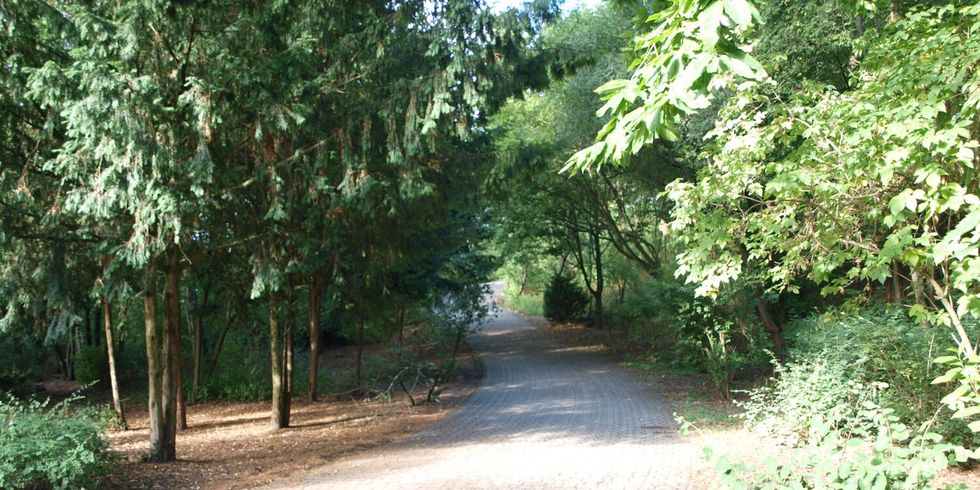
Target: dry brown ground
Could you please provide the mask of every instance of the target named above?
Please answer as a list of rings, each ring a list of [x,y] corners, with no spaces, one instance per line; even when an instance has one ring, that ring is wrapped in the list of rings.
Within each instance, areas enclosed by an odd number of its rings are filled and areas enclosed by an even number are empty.
[[[473,392],[479,381],[479,362],[468,354],[460,359],[464,367],[461,379],[443,388],[439,404],[410,405],[406,396],[400,395],[387,402],[381,399],[359,400],[349,397],[313,403],[294,399],[290,429],[270,431],[270,403],[212,402],[188,406],[188,429],[177,434],[177,462],[162,464],[141,462],[148,450],[148,438],[146,406],[126,406],[130,430],[109,432],[111,448],[121,456],[119,467],[107,486],[117,488],[171,489],[176,488],[202,488],[213,489],[250,488],[301,475],[305,472],[350,454],[407,437],[433,424],[450,413],[452,409]]]

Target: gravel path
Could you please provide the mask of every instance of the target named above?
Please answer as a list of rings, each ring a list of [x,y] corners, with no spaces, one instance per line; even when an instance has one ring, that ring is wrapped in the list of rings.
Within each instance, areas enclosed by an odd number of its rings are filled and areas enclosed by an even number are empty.
[[[698,459],[698,451],[679,440],[669,409],[654,393],[649,383],[598,354],[562,344],[553,335],[508,312],[501,312],[468,341],[481,357],[487,373],[481,387],[448,418],[407,440],[390,444],[335,463],[286,487],[348,489],[452,488],[457,489],[498,488],[671,488],[690,488],[686,482]]]

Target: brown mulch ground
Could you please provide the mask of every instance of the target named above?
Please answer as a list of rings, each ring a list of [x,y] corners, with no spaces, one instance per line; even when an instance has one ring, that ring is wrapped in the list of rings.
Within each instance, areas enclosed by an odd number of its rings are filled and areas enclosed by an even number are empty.
[[[120,456],[119,468],[107,485],[111,488],[143,488],[148,489],[203,488],[212,489],[251,488],[284,479],[300,477],[306,472],[344,456],[407,437],[439,421],[476,389],[481,373],[478,360],[468,353],[460,358],[463,375],[461,379],[444,387],[438,404],[411,405],[404,393],[390,400],[342,398],[312,403],[293,400],[291,428],[275,431],[270,430],[270,403],[212,402],[188,406],[188,429],[177,434],[178,462],[162,464],[141,462],[148,450],[147,407],[138,405],[126,406],[130,430],[109,432],[111,446]],[[415,398],[425,400],[425,394],[420,392]]]

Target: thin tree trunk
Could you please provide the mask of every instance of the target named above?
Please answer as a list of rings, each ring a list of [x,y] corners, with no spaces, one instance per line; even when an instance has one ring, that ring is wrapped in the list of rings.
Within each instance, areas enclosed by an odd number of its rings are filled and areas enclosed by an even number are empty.
[[[113,407],[125,427],[126,421],[123,407],[121,401],[120,393],[117,375],[112,326],[112,314],[111,305],[108,297],[104,296],[101,298],[102,304],[102,319],[104,324],[105,338],[112,396],[113,402]]]
[[[148,460],[158,462],[175,461],[176,412],[170,409],[173,405],[173,390],[172,377],[166,375],[168,349],[166,340],[166,333],[161,337],[157,324],[155,279],[151,268],[145,272],[144,291],[144,317],[147,355],[149,428],[150,450]]]
[[[56,354],[62,374],[62,378],[66,381],[70,379],[68,362],[64,353],[60,347],[55,343],[51,344],[53,350]]]
[[[286,330],[284,338],[284,347],[285,375],[283,403],[285,407],[283,411],[284,427],[288,427],[290,423],[292,390],[293,386],[293,361],[294,357],[293,340],[293,330],[291,321],[285,321]]]
[[[899,265],[897,261],[893,261],[891,265],[891,275],[890,279],[891,293],[891,297],[889,303],[901,303],[904,295],[902,281],[900,274]]]
[[[590,234],[592,245],[594,258],[595,276],[596,284],[594,293],[595,305],[595,317],[596,325],[600,328],[604,328],[604,314],[603,303],[604,281],[604,276],[602,256],[602,250],[598,231],[593,230]]]
[[[357,389],[360,391],[362,388],[362,363],[364,343],[365,320],[361,317],[357,338],[356,368],[355,376]]]
[[[229,309],[227,317],[227,321],[225,326],[222,330],[216,343],[207,372],[207,377],[210,378],[216,369],[220,354],[227,334],[234,322],[234,317],[233,310]]]
[[[194,327],[193,364],[192,385],[190,397],[190,401],[192,404],[197,402],[198,393],[200,382],[202,358],[202,342],[203,338],[202,331],[202,320],[199,315]]]
[[[284,428],[288,426],[288,406],[286,398],[285,361],[283,353],[282,330],[279,315],[279,301],[276,293],[270,294],[269,309],[270,341],[270,355],[272,386],[272,399],[271,428],[275,430]]]
[[[169,371],[173,384],[177,430],[183,430],[187,429],[186,412],[186,407],[183,393],[180,332],[180,297],[179,290],[181,270],[172,260],[166,269],[164,296],[164,316],[165,346],[169,349],[167,357],[170,370],[165,370],[165,377]]]
[[[404,343],[405,312],[406,308],[404,304],[400,302],[398,306],[398,312],[396,317],[397,337],[397,341],[399,345],[403,345]]]
[[[85,346],[90,347],[94,345],[93,334],[92,335],[93,327],[92,322],[91,308],[86,307],[84,310],[84,326]]]
[[[205,304],[207,304],[208,290],[204,289],[200,298],[196,306],[196,314],[194,320],[194,327],[193,364],[192,386],[190,400],[192,404],[197,402],[197,398],[200,382],[202,365],[203,321]]]
[[[785,361],[785,341],[783,335],[783,328],[773,320],[765,301],[761,296],[760,292],[756,304],[756,309],[762,322],[764,327],[769,333],[774,345],[774,354],[777,360],[781,363]]]
[[[529,273],[528,272],[528,265],[524,264],[522,267],[519,289],[518,296],[523,295],[526,289],[527,282]]]
[[[68,330],[68,352],[69,380],[76,380],[75,367],[76,358],[77,358],[81,351],[81,343],[77,325],[69,319]]]
[[[320,321],[321,296],[319,279],[314,278],[310,286],[308,303],[309,311],[308,317],[309,323],[310,350],[309,361],[309,369],[307,393],[307,397],[310,402],[317,402],[318,376],[318,369]]]

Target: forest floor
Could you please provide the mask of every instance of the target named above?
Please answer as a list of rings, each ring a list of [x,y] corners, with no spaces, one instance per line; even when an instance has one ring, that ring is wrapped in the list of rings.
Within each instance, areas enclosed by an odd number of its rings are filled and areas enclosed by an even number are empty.
[[[421,404],[412,406],[404,393],[386,398],[361,399],[338,397],[312,403],[297,399],[292,402],[291,428],[275,431],[269,429],[270,402],[208,402],[188,406],[188,429],[177,433],[177,462],[151,465],[142,461],[148,451],[147,406],[135,404],[126,407],[129,430],[116,430],[109,433],[111,448],[120,455],[119,468],[107,485],[112,488],[170,489],[175,488],[206,488],[210,489],[253,488],[296,476],[344,456],[407,437],[441,420],[472,393],[479,383],[482,371],[478,360],[467,352],[460,357],[461,377],[441,390],[440,404]],[[424,391],[415,394],[416,400],[425,399]],[[338,362],[336,354],[330,358]]]
[[[787,449],[768,436],[746,429],[735,415],[741,411],[733,402],[721,400],[712,387],[706,375],[700,374],[679,373],[662,366],[630,362],[636,356],[645,354],[647,347],[630,341],[620,332],[612,333],[575,323],[553,324],[541,317],[526,317],[531,321],[574,344],[585,346],[613,357],[625,365],[641,371],[654,382],[653,386],[659,388],[658,394],[667,401],[675,415],[680,415],[694,426],[683,438],[697,448],[709,448],[714,455],[725,455],[729,461],[762,467],[768,458],[779,460]],[[937,489],[949,484],[964,484],[969,489],[980,490],[980,464],[972,467],[950,469],[943,473],[938,482]],[[704,459],[702,470],[693,476],[694,480],[690,482],[692,488],[716,488],[715,472],[710,462]]]

